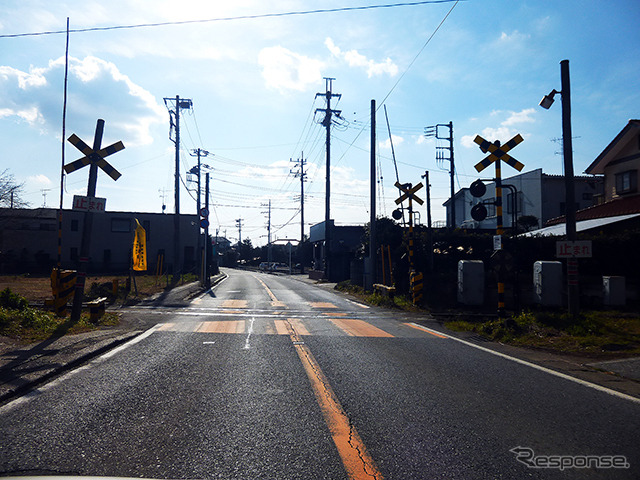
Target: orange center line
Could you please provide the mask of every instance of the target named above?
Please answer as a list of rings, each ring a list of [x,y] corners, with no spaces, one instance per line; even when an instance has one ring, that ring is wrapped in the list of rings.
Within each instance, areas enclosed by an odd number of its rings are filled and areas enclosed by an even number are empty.
[[[383,478],[369,454],[356,429],[352,424],[316,360],[309,349],[300,339],[293,326],[289,323],[288,328],[291,339],[306,372],[323,415],[348,476],[350,480],[379,479]]]
[[[272,302],[276,302],[281,303],[276,297],[266,284],[259,278],[255,276],[251,275],[257,280],[258,280],[267,292],[270,297],[272,301]]]

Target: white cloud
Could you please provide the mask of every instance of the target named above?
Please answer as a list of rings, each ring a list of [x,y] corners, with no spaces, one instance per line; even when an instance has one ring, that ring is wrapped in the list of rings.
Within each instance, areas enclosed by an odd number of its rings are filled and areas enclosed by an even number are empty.
[[[259,54],[258,61],[262,68],[262,74],[266,82],[267,87],[277,89],[281,91],[291,90],[304,91],[311,85],[317,84],[321,81],[322,77],[321,71],[324,65],[321,61],[304,56],[291,51],[281,46],[275,46],[262,49]]]
[[[388,57],[382,62],[376,62],[359,53],[357,50],[351,50],[344,52],[337,46],[330,37],[325,40],[325,45],[334,57],[341,59],[347,62],[349,66],[365,68],[369,77],[386,74],[392,77],[398,74],[398,66]]]
[[[52,181],[45,175],[41,174],[31,176],[27,177],[27,181],[31,184],[35,184],[39,186],[47,186],[52,185]]]
[[[508,34],[506,32],[502,32],[500,36],[499,42],[503,44],[519,44],[529,39],[531,35],[521,33],[515,29],[512,33]]]
[[[522,123],[531,123],[536,122],[532,115],[537,111],[533,108],[528,108],[530,109],[525,109],[519,112],[512,112],[508,119],[501,123],[501,125],[506,126],[514,125]]]
[[[83,59],[69,57],[69,74],[67,114],[68,126],[75,128],[79,126],[94,125],[96,120],[96,114],[107,120],[110,133],[120,138],[129,146],[152,143],[150,131],[152,124],[166,121],[166,111],[160,107],[151,93],[136,84],[114,64],[93,56],[88,56]],[[31,126],[37,126],[44,132],[58,132],[62,108],[62,96],[60,90],[60,79],[63,75],[64,57],[49,61],[46,67],[30,67],[29,72],[24,72],[8,66],[0,66],[0,118],[14,116],[25,121]]]
[[[535,122],[534,115],[536,111],[533,107],[519,112],[508,112],[509,116],[496,127],[487,127],[483,129],[480,135],[488,141],[493,141],[498,140],[504,143],[512,138],[519,132],[515,129],[510,127],[525,123],[531,123]],[[463,146],[467,148],[475,148],[478,146],[474,141],[476,135],[462,136],[460,141]],[[492,111],[490,116],[495,117],[504,116],[505,112],[499,111]],[[527,134],[522,135],[526,137]]]
[[[25,90],[31,87],[39,87],[47,84],[46,78],[43,75],[43,69],[37,69],[32,66],[30,67],[29,72],[23,72],[8,66],[0,66],[0,77],[4,80],[9,80],[13,79],[17,80],[20,89]]]
[[[403,137],[392,134],[393,146],[396,147],[403,143],[405,139]],[[391,141],[388,137],[385,141],[381,142],[379,142],[379,148],[381,149],[390,150],[391,148]]]
[[[7,117],[15,116],[25,121],[32,126],[39,124],[41,125],[45,123],[43,117],[40,113],[36,107],[29,107],[27,108],[18,109],[4,108],[0,109],[0,118]]]

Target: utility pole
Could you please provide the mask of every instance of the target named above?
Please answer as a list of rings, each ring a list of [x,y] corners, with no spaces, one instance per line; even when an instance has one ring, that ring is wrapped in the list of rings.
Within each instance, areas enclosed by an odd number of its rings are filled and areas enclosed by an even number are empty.
[[[447,124],[439,124],[432,126],[425,127],[425,137],[434,137],[441,140],[446,140],[449,142],[449,146],[436,146],[436,161],[450,161],[450,215],[447,221],[447,227],[453,229],[456,227],[455,191],[455,172],[454,155],[453,132],[453,124],[451,121]],[[440,136],[439,134],[438,127],[445,127],[449,129],[449,132],[448,136]],[[448,150],[449,154],[447,158],[443,153],[442,150]]]
[[[373,286],[377,280],[377,260],[376,255],[377,251],[376,238],[376,129],[376,103],[374,99],[371,100],[370,122],[371,124],[370,143],[370,217],[369,260],[370,286],[373,291]]]
[[[238,246],[240,246],[242,242],[241,235],[242,223],[243,219],[241,218],[235,220],[237,228],[238,228],[238,236],[239,234]]]
[[[540,103],[541,108],[549,109],[553,103],[555,94],[561,94],[562,118],[562,135],[564,168],[565,186],[565,216],[566,236],[568,241],[575,242],[577,237],[576,222],[576,210],[574,176],[572,142],[571,119],[571,107],[569,61],[565,59],[560,62],[561,72],[561,91],[552,90],[549,95],[545,95]],[[577,258],[567,258],[568,304],[569,314],[575,317],[579,312],[578,265]]]
[[[271,228],[271,200],[269,200],[268,205],[268,259],[269,265],[271,265],[272,259],[272,249]]]
[[[162,200],[162,212],[164,215],[166,208],[166,192],[165,188],[161,188],[163,189],[158,189],[158,191],[160,195],[159,196]]]
[[[181,265],[180,218],[180,113],[181,109],[190,109],[192,106],[192,99],[181,99],[178,95],[174,98],[164,98],[165,106],[169,109],[170,117],[170,140],[171,138],[171,128],[175,126],[175,140],[171,140],[175,143],[175,166],[174,189],[174,200],[175,204],[174,211],[174,255],[173,284],[177,282],[181,274]]]
[[[335,78],[324,77],[326,84],[326,89],[325,93],[317,93],[315,97],[324,96],[326,100],[326,109],[316,109],[316,112],[321,111],[325,112],[325,116],[322,124],[326,129],[326,174],[325,197],[325,270],[324,269],[325,276],[329,281],[331,270],[330,266],[331,252],[331,235],[330,212],[330,129],[332,121],[332,114],[334,113],[340,117],[341,110],[331,110],[331,99],[334,97],[341,98],[341,94],[336,94],[332,93],[332,82]]]
[[[210,261],[208,258],[209,234],[209,223],[207,223],[205,229],[205,233],[204,250],[203,255],[204,261],[205,281],[204,283],[205,289],[209,289],[211,287],[210,278],[211,273],[209,267]],[[209,174],[207,171],[206,175],[205,206],[208,211],[209,203]]]
[[[192,168],[189,173],[197,173],[197,194],[196,198],[197,208],[197,215],[201,217],[201,173],[202,167],[211,168],[207,165],[201,165],[201,157],[205,157],[209,155],[208,151],[199,148],[192,150],[191,156],[197,156],[197,166]],[[200,257],[199,261],[202,262],[203,255],[202,252],[202,247],[203,243],[202,239],[202,235],[198,227],[197,246],[198,253]],[[208,209],[208,202],[206,206]],[[208,173],[207,176],[208,179]]]
[[[294,167],[299,169],[295,171],[291,171],[292,174],[294,174],[294,178],[300,178],[300,185],[301,191],[300,195],[301,207],[301,223],[300,242],[301,245],[304,240],[304,183],[306,180],[307,173],[303,170],[306,163],[303,152],[301,152],[301,158],[295,162]],[[301,274],[304,274],[304,263],[301,258]]]
[[[428,169],[422,177],[425,179],[426,191],[427,220],[427,229],[429,249],[429,263],[430,271],[433,271],[433,233],[432,228],[431,205],[430,188],[431,186],[429,180],[429,172]]]
[[[271,200],[269,200],[268,204],[262,204],[262,206],[267,206],[268,208],[267,212],[262,212],[263,214],[267,214],[267,234],[268,242],[267,259],[268,271],[271,267],[272,259],[272,254],[271,231]]]
[[[561,68],[561,93],[563,150],[565,182],[565,212],[567,240],[575,242],[577,238],[576,221],[576,210],[572,142],[571,117],[570,82],[569,67],[569,60],[562,60],[560,64]],[[578,266],[578,260],[570,257],[567,261],[568,281],[568,312],[575,317],[579,312]]]

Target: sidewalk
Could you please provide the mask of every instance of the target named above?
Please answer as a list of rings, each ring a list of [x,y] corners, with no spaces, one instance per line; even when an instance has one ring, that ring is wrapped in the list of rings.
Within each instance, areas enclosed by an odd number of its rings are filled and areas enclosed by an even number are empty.
[[[14,341],[5,337],[0,337],[0,404],[20,395],[49,380],[84,363],[129,340],[143,332],[146,325],[127,322],[115,327],[106,327],[102,329],[84,333],[59,337],[52,337],[44,341],[16,348]],[[141,305],[161,306],[186,306],[192,297],[204,291],[197,281],[161,293],[140,302]],[[212,277],[212,286],[226,277],[225,273]]]

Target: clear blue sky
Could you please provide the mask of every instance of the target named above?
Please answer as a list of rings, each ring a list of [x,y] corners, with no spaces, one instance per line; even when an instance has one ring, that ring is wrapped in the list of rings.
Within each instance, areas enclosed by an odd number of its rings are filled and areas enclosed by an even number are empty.
[[[333,90],[343,96],[331,106],[342,110],[342,119],[332,131],[332,216],[338,224],[365,223],[369,217],[369,112],[371,99],[378,101],[377,130],[382,179],[378,214],[390,216],[396,196],[395,175],[382,103],[387,106],[401,183],[418,183],[426,170],[431,171],[433,220],[445,220],[442,204],[448,196],[448,164],[435,161],[436,142],[423,136],[424,126],[453,121],[458,188],[468,186],[477,176],[472,166],[484,157],[472,140],[477,135],[504,142],[519,132],[526,140],[511,152],[529,171],[541,167],[545,173],[562,174],[560,101],[547,111],[537,106],[543,95],[560,88],[560,60],[569,59],[571,68],[575,172],[581,174],[631,118],[640,118],[640,4],[637,0],[587,1],[564,0],[496,1],[471,0],[410,6],[82,32],[70,35],[67,129],[91,144],[97,118],[106,120],[103,146],[122,139],[127,148],[108,159],[123,175],[116,183],[101,173],[96,194],[107,198],[108,210],[161,212],[163,190],[168,212],[173,212],[174,145],[169,139],[169,116],[162,97],[192,98],[193,110],[182,112],[182,177],[196,162],[189,152],[200,147],[213,154],[203,161],[211,167],[212,225],[233,240],[237,239],[236,218],[243,218],[243,235],[257,245],[266,243],[266,203],[271,199],[274,238],[299,237],[299,181],[289,175],[291,157],[308,159],[306,224],[324,221],[324,130],[314,109],[325,107],[323,99],[314,97],[326,87],[323,77],[334,77]],[[379,1],[255,1],[156,0],[69,1],[4,0],[0,8],[0,133],[2,140],[1,165],[25,185],[26,199],[35,207],[45,204],[55,208],[59,202],[65,34],[10,37],[5,35],[65,30],[67,16],[73,29],[211,19],[374,5]],[[87,168],[66,176],[64,206],[70,207],[73,194],[86,194]],[[195,202],[184,188],[181,193],[181,212],[196,213]],[[82,155],[67,142],[67,164]]]

